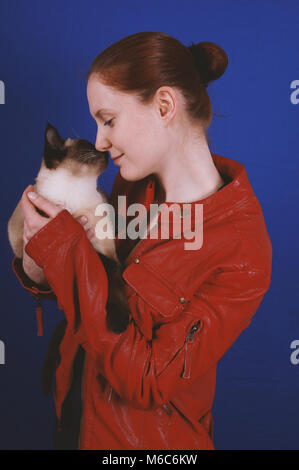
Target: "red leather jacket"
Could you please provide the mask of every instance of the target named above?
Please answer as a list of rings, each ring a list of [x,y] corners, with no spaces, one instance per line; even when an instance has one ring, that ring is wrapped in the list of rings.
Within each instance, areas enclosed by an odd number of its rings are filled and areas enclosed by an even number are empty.
[[[170,238],[166,240],[145,238],[138,243],[130,254],[130,239],[116,239],[118,256],[123,260],[127,257],[123,274],[132,318],[126,331],[118,335],[108,330],[105,323],[108,280],[103,265],[88,239],[82,226],[65,210],[61,212],[34,236],[26,246],[26,251],[43,270],[53,292],[43,291],[26,278],[15,258],[13,262],[14,269],[23,285],[36,298],[56,297],[66,316],[67,329],[60,347],[61,361],[56,371],[55,402],[58,419],[63,401],[70,386],[72,363],[79,344],[86,350],[83,381],[83,413],[81,423],[80,449],[213,449],[211,410],[215,391],[217,362],[251,321],[270,285],[272,249],[260,205],[248,180],[244,166],[238,162],[213,154],[215,165],[226,180],[231,181],[224,188],[199,202],[203,205],[203,246],[195,251],[184,249],[184,239]],[[110,201],[115,205],[117,195],[127,195],[128,204],[137,202],[149,205],[154,199],[155,180],[151,175],[138,182],[128,183],[117,174]],[[80,305],[79,320],[74,298],[75,294]]]

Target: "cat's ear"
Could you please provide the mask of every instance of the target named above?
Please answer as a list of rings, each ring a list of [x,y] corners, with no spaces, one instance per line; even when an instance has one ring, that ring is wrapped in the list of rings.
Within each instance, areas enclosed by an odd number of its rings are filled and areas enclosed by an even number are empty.
[[[63,147],[65,142],[61,137],[56,128],[47,122],[45,133],[44,158],[45,164],[47,168],[54,168],[62,161],[65,156],[67,151]]]
[[[45,144],[47,144],[52,148],[57,150],[61,150],[64,144],[64,140],[63,140],[55,127],[53,126],[48,122],[47,123],[47,124],[45,132]]]

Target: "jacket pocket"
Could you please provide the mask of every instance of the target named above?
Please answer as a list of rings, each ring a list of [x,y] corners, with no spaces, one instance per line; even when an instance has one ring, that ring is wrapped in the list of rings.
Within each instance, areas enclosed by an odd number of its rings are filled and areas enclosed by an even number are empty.
[[[190,300],[186,294],[179,289],[177,285],[172,285],[155,272],[140,258],[136,258],[137,264],[132,263],[123,271],[123,278],[129,286],[131,292],[134,291],[148,306],[152,308],[155,313],[153,320],[158,324],[167,323],[174,320],[188,307]]]
[[[197,321],[197,322],[193,324],[189,331],[187,337],[186,335],[185,341],[183,347],[185,352],[184,359],[184,363],[183,370],[181,376],[182,378],[186,378],[187,379],[191,378],[191,356],[193,345],[194,338],[195,334],[197,334],[201,327],[201,321]]]

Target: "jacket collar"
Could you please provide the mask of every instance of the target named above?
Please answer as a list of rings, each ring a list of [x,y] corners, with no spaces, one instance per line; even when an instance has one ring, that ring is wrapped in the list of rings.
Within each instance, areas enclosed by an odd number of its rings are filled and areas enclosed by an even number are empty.
[[[201,200],[190,202],[191,205],[199,204],[203,204],[203,214],[204,220],[208,217],[218,214],[231,208],[235,205],[240,203],[255,195],[248,178],[244,165],[241,163],[232,159],[214,154],[212,156],[215,165],[225,182],[227,182],[226,186],[219,191]],[[143,194],[143,201],[138,201],[143,203],[148,209],[150,204],[154,203],[155,187],[157,183],[156,177],[154,175],[150,175],[144,179],[145,187]],[[178,204],[181,206],[189,202],[179,203],[174,201],[163,203],[169,205],[174,204]]]

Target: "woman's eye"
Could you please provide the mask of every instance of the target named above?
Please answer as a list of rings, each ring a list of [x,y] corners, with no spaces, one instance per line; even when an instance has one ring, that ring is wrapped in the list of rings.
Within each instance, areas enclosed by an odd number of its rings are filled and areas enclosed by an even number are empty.
[[[104,126],[108,125],[109,127],[113,120],[113,118],[108,121],[104,122]]]

